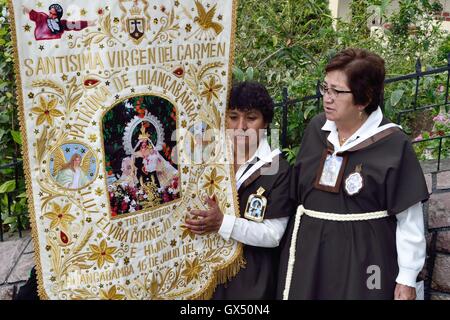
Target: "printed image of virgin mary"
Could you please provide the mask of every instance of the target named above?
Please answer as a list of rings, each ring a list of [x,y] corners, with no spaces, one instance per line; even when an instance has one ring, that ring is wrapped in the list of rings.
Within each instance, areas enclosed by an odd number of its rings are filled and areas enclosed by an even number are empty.
[[[171,102],[158,96],[147,95],[132,97],[118,103],[105,113],[102,120],[103,140],[105,152],[105,175],[108,187],[110,213],[112,218],[144,210],[155,209],[162,205],[167,204],[180,198],[180,177],[177,164],[176,143],[172,138],[177,128],[177,110]]]
[[[136,147],[134,148],[135,152],[133,156],[134,158],[134,164],[137,169],[137,173],[136,173],[138,182],[142,185],[147,185],[150,183],[160,190],[169,187],[172,183],[173,179],[177,176],[178,171],[166,160],[159,153],[152,142],[149,135],[146,131],[144,125],[142,125],[141,130]]]
[[[56,175],[55,180],[61,185],[67,188],[73,189],[77,189],[82,187],[86,185],[89,181],[88,177],[81,167],[82,158],[80,154],[74,153],[70,159],[70,161],[63,165],[63,166]]]

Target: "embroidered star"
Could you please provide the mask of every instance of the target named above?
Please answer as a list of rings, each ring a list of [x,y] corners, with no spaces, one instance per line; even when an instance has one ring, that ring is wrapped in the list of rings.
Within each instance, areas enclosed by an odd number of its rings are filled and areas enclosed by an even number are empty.
[[[99,45],[100,49],[103,49],[105,47],[103,46],[105,45],[101,44]]]
[[[103,179],[103,175],[99,175],[98,177],[99,179]]]
[[[117,100],[121,97],[117,94],[115,96],[116,101]]]
[[[42,45],[40,45],[39,48],[39,50],[43,51],[44,50],[44,46]]]
[[[119,18],[118,17],[114,17],[113,22],[115,23],[119,23]]]
[[[43,195],[43,193],[41,192],[39,192],[39,196],[42,197]]]
[[[63,81],[67,81],[68,78],[67,75],[66,76],[65,74],[61,76],[61,78]]]
[[[65,127],[67,129],[71,129],[71,125],[70,124],[66,124]]]
[[[97,122],[96,124],[96,121],[92,121],[92,125],[95,126],[96,126]]]
[[[136,92],[135,91],[134,87],[133,89],[132,87],[130,91],[132,92],[130,93],[132,93]]]
[[[24,26],[24,31],[27,32],[29,32],[31,30],[31,26],[27,24]]]
[[[105,208],[106,205],[103,203],[101,205],[102,208]]]
[[[111,82],[107,81],[104,83],[108,86],[111,84],[109,83]]]
[[[95,143],[95,142],[97,138],[98,137],[94,134],[91,134],[88,139],[93,143]]]
[[[220,14],[217,18],[219,19],[217,20],[222,20],[223,16],[221,15]]]
[[[37,130],[36,128],[34,131],[35,134],[38,134],[39,132],[38,128]]]
[[[28,95],[29,98],[32,99],[34,98],[34,93],[30,92]]]
[[[70,151],[70,148],[66,148],[65,151],[67,153],[71,152]]]
[[[186,120],[182,120],[181,125],[184,129],[187,125],[187,124]]]
[[[81,151],[81,152],[83,155],[86,151],[86,149],[82,148]]]
[[[68,36],[69,39],[72,39],[73,37],[72,33],[71,35],[70,33]]]
[[[87,13],[86,9],[82,8],[84,9],[81,9],[80,14],[81,16],[85,16]]]

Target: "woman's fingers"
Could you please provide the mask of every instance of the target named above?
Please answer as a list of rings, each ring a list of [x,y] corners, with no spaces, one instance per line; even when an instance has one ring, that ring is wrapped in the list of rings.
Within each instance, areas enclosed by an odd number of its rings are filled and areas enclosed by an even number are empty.
[[[202,220],[204,219],[198,220],[191,219],[187,218],[189,219],[185,219],[186,224],[197,226],[205,225],[205,221]]]
[[[211,197],[212,198],[206,196],[205,199],[205,201],[210,208],[217,208],[218,206],[215,194]]]
[[[200,217],[206,217],[210,214],[209,213],[208,211],[200,210],[191,210],[189,213],[192,215]]]

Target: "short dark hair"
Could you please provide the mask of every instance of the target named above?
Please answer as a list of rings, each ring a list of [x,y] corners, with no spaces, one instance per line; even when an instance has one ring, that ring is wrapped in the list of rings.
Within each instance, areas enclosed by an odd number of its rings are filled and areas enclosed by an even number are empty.
[[[61,19],[63,15],[63,9],[61,5],[57,4],[52,4],[50,5],[48,10],[50,11],[51,9],[55,9],[56,13],[57,13],[58,19]]]
[[[257,82],[251,81],[246,81],[234,84],[231,90],[230,97],[229,106],[229,110],[233,110],[236,109],[242,111],[247,111],[253,109],[260,111],[262,113],[265,123],[269,124],[272,121],[274,112],[274,103],[270,95],[264,85]]]
[[[336,54],[327,65],[325,69],[326,73],[337,70],[343,71],[346,75],[348,80],[348,85],[353,94],[354,103],[361,105],[368,104],[364,111],[369,115],[378,108],[380,104],[382,93],[384,89],[385,69],[385,61],[378,55],[365,49],[349,48]]]

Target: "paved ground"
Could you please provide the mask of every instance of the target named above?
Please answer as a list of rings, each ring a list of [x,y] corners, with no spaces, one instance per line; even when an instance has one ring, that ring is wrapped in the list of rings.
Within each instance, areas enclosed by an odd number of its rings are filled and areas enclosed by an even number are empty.
[[[29,276],[31,268],[34,266],[34,251],[30,233],[31,232],[27,231],[23,233],[23,237],[19,238],[18,232],[11,236],[7,234],[4,235],[4,242],[0,242],[0,300],[5,300],[12,299],[15,292],[17,292],[19,287],[25,283]]]

